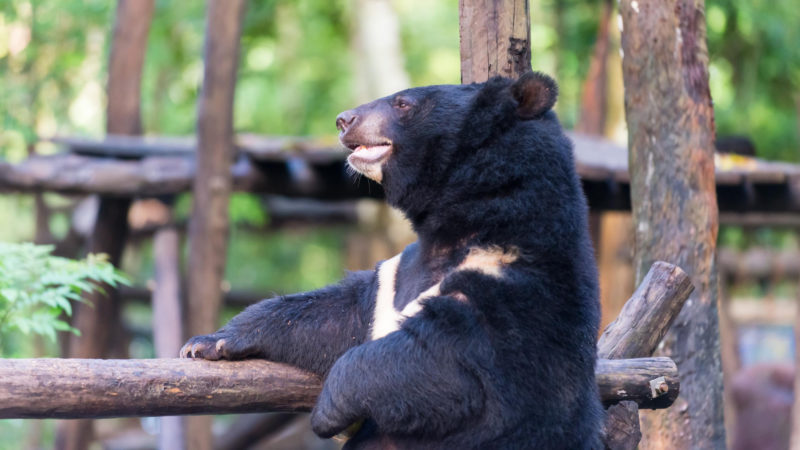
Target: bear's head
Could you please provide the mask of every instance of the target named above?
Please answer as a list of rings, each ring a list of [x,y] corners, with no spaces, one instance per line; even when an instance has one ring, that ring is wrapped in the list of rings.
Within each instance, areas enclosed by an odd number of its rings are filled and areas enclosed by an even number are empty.
[[[557,85],[551,78],[541,73],[529,72],[514,80],[496,77],[484,83],[465,85],[441,85],[408,89],[341,113],[336,120],[341,143],[352,151],[348,158],[349,165],[357,172],[383,185],[388,202],[404,211],[417,229],[435,211],[442,211],[475,196],[489,197],[521,184],[521,178],[530,177],[531,169],[527,161],[541,147],[564,147],[561,142],[551,145],[534,142],[540,134],[551,141],[562,134],[555,115],[550,111],[557,98]]]

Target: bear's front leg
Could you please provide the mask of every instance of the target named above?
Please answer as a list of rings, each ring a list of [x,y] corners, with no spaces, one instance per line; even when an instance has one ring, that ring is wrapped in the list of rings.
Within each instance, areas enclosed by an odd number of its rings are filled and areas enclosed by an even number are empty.
[[[311,417],[312,428],[320,437],[331,437],[343,431],[356,422],[368,418],[374,421],[381,433],[403,435],[422,433],[429,437],[442,436],[463,427],[465,422],[479,415],[484,405],[483,395],[469,395],[482,392],[484,370],[491,359],[491,350],[487,346],[480,326],[464,304],[446,297],[428,299],[424,309],[417,315],[406,320],[401,329],[382,338],[350,349],[331,368]]]
[[[193,337],[181,349],[180,356],[184,358],[199,358],[211,360],[225,359],[233,360],[251,357],[286,363],[320,374],[325,374],[337,358],[348,349],[365,341],[369,320],[373,306],[374,271],[353,272],[339,283],[315,291],[264,300],[247,308],[215,333]]]
[[[181,349],[179,354],[181,358],[199,358],[209,360],[215,360],[224,359],[233,360],[242,359],[252,356],[260,356],[258,350],[258,346],[256,342],[242,338],[243,337],[232,338],[233,334],[226,332],[224,328],[212,334],[196,336],[191,338]]]

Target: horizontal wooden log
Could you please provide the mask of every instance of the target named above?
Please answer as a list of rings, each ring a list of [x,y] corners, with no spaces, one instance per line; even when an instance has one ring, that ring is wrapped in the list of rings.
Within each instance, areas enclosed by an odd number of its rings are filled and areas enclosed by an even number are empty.
[[[34,156],[16,165],[0,162],[0,191],[33,192],[48,191],[71,195],[85,195],[98,194],[110,197],[151,197],[189,192],[195,172],[195,163],[193,157],[175,156],[155,156],[139,159],[102,158],[77,154],[57,154],[45,156]],[[324,200],[342,200],[366,198],[381,198],[383,189],[373,181],[363,179],[356,184],[347,172],[343,160],[325,164],[312,164],[300,158],[286,158],[282,161],[256,161],[246,157],[239,157],[231,166],[234,190],[247,192],[276,194],[291,197],[306,197]]]
[[[58,138],[53,141],[66,147],[71,153],[32,158],[16,165],[0,162],[0,191],[36,192],[51,191],[66,194],[99,194],[107,196],[141,197],[174,194],[188,191],[194,174],[194,157],[196,144],[193,138],[171,137],[135,137],[110,135],[101,140],[78,138]],[[235,190],[332,200],[382,197],[382,187],[366,179],[352,180],[345,167],[346,151],[331,138],[278,137],[242,134],[236,137],[237,159],[231,163]],[[786,215],[800,213],[800,166],[745,158],[745,162],[731,162],[723,156],[717,163],[716,177],[719,211],[735,213],[760,213],[769,224],[773,215],[778,214],[776,221],[780,224],[786,223]],[[573,141],[577,171],[582,180],[584,190],[592,210],[630,210],[630,190],[627,152],[625,148],[607,140],[578,133],[568,133]]]
[[[624,401],[632,401],[638,404],[639,408],[650,409],[660,409],[669,407],[678,396],[680,388],[677,365],[670,358],[664,357],[649,358],[602,360],[596,369],[596,379],[603,403],[607,406]]]
[[[795,251],[778,251],[764,247],[754,247],[742,252],[726,248],[719,248],[717,257],[720,274],[729,279],[741,280],[766,279],[782,280],[800,278],[800,261]]]
[[[155,416],[214,413],[220,414],[271,411],[308,411],[313,406],[320,389],[320,381],[318,377],[286,365],[257,360],[229,362],[225,361],[215,362],[185,359],[98,360],[88,359],[3,359],[0,363],[0,418],[91,418],[137,416]]]
[[[259,360],[213,362],[183,359],[113,360],[61,359],[1,359],[0,364],[0,419],[15,418],[104,418],[113,417],[243,413],[273,411],[287,412],[310,411],[321,388],[320,379],[314,375],[285,365]],[[622,400],[633,400],[649,407],[667,407],[679,390],[677,370],[668,358],[644,358],[632,360],[598,360],[597,373],[601,399],[607,405]],[[663,376],[667,387],[665,393],[658,392],[661,399],[653,399],[650,389],[650,381]]]

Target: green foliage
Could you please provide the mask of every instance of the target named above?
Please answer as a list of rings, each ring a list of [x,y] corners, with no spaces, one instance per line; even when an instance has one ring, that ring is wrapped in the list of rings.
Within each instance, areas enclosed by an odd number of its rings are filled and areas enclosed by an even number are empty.
[[[45,336],[55,341],[57,331],[79,332],[60,319],[62,314],[71,315],[72,311],[71,301],[83,301],[80,294],[101,289],[96,283],[103,283],[113,286],[125,282],[125,278],[101,255],[89,255],[85,260],[77,261],[50,255],[53,249],[49,246],[39,246],[27,243],[17,244],[0,242],[0,339],[11,332],[16,331],[26,335],[33,334]]]
[[[754,140],[759,155],[767,158],[800,161],[800,143],[798,115],[800,111],[800,52],[800,11],[795,0],[754,1],[750,0],[708,0],[706,4],[711,86],[718,134],[746,134]]]

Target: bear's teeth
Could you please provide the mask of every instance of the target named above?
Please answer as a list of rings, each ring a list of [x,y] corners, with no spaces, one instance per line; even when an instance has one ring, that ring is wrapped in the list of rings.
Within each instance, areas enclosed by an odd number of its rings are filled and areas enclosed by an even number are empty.
[[[390,145],[375,145],[371,146],[365,145],[358,145],[353,152],[351,156],[362,160],[366,162],[374,161],[378,161],[386,157],[391,147]]]

